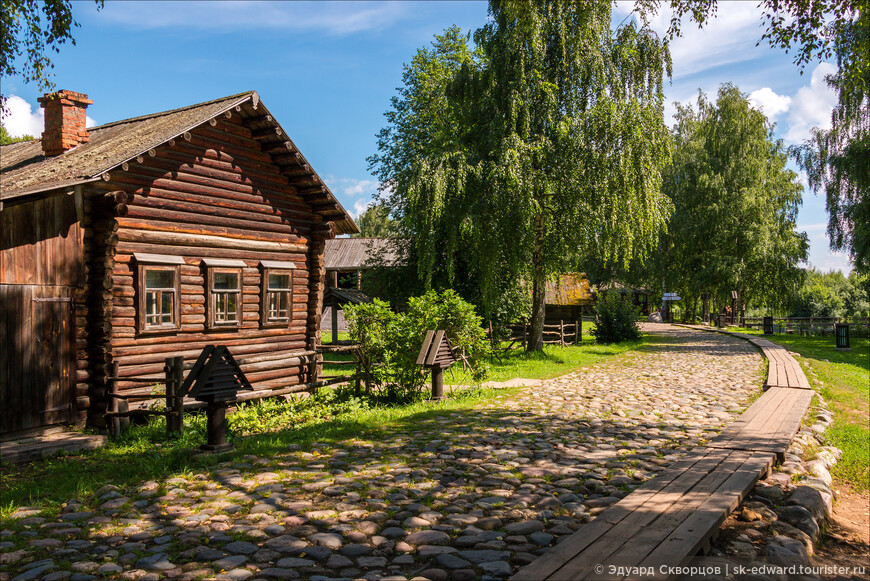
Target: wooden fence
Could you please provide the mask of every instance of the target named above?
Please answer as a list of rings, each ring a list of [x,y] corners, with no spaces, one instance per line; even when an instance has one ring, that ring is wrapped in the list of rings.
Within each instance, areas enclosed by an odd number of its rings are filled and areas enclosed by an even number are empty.
[[[832,336],[834,332],[834,324],[839,323],[849,323],[851,336],[865,337],[870,336],[870,317],[849,317],[845,318],[835,317],[773,317],[773,324],[774,334],[796,334],[804,336]],[[744,317],[740,322],[742,327],[763,329],[763,317]]]
[[[527,322],[509,324],[502,327],[494,327],[491,323],[487,330],[490,341],[494,350],[508,350],[526,347],[531,331],[531,325]],[[593,322],[593,318],[582,318],[574,321],[545,321],[543,328],[543,344],[553,344],[563,346],[578,344],[582,341],[582,322]],[[503,343],[509,343],[505,347]]]

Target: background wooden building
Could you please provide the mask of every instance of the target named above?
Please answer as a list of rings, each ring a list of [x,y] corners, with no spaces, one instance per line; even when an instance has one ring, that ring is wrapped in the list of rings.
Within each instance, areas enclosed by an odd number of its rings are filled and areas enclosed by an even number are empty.
[[[165,357],[179,355],[192,362],[206,344],[228,345],[257,391],[265,394],[299,389],[312,378],[306,356],[318,342],[325,276],[324,245],[334,235],[358,232],[355,224],[253,91],[183,108],[85,129],[86,95],[63,91],[40,99],[46,113],[46,130],[41,139],[4,146],[0,150],[0,344],[0,434],[86,419],[94,426],[105,425],[107,375],[112,361],[119,364],[117,388],[124,394],[149,398],[151,386],[124,378],[146,375],[161,378]]]
[[[594,296],[589,282],[584,273],[562,273],[556,279],[547,281],[545,293],[545,319],[548,323],[561,321],[572,322],[579,320],[584,312],[590,310],[594,304]]]

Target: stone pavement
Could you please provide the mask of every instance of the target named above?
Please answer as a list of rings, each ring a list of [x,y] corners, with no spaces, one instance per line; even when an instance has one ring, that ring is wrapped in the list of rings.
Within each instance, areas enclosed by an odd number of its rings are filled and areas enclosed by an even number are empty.
[[[447,411],[433,418],[414,419],[374,440],[354,439],[288,451],[271,458],[254,457],[124,491],[106,485],[93,498],[69,499],[58,519],[45,519],[35,511],[19,510],[14,528],[5,523],[0,544],[3,579],[329,579],[336,578],[452,580],[504,579],[653,476],[697,443],[709,439],[741,412],[762,388],[762,358],[750,344],[727,336],[662,325],[644,325],[659,341],[573,373],[485,402],[472,411]]]

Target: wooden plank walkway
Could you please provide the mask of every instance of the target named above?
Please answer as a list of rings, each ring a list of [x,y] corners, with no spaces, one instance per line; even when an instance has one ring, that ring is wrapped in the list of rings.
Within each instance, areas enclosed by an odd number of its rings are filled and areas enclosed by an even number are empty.
[[[781,461],[809,406],[813,393],[798,363],[785,348],[755,336],[725,332],[750,341],[761,349],[769,363],[768,390],[707,446],[695,449],[622,500],[601,513],[591,522],[515,574],[511,581],[539,581],[619,580],[636,578],[640,566],[645,571],[644,578],[665,579],[669,577],[660,566],[679,566],[709,547],[721,524],[777,459]],[[708,327],[692,327],[709,332]]]
[[[0,458],[3,462],[15,464],[40,460],[64,451],[71,452],[95,449],[107,443],[107,437],[103,435],[86,434],[70,431],[48,431],[47,433],[14,440],[0,441]]]

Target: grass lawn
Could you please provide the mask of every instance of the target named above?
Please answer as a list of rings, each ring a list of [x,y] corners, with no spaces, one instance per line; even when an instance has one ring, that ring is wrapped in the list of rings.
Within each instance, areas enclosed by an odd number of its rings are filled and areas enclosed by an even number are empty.
[[[584,323],[581,344],[562,347],[555,345],[545,345],[543,352],[527,353],[522,347],[501,352],[489,362],[490,371],[486,381],[506,381],[514,378],[537,379],[546,379],[556,377],[574,370],[639,347],[642,343],[628,342],[610,345],[598,345],[590,331],[594,328],[594,323]],[[468,385],[475,383],[469,372],[463,370],[461,364],[457,364],[444,373],[445,384]],[[654,339],[647,336],[646,341]]]
[[[581,344],[563,347],[552,345],[546,345],[542,353],[526,353],[524,349],[518,348],[499,352],[497,357],[493,357],[487,362],[490,368],[489,374],[485,381],[506,381],[514,378],[537,379],[546,379],[556,377],[577,369],[638,347],[641,343],[626,343],[610,345],[598,345],[591,333],[595,323],[585,322],[583,326],[583,335]],[[467,370],[463,370],[461,363],[457,363],[444,373],[444,383],[450,385],[472,385],[476,383]],[[353,373],[353,366],[333,365],[323,365],[323,376],[348,375]],[[351,361],[352,355],[336,353],[324,355],[325,360],[342,361]],[[645,342],[654,341],[658,338],[644,337]],[[339,338],[347,338],[345,334],[340,333]],[[327,344],[327,338],[323,338],[323,343]],[[503,343],[504,348],[509,344]]]
[[[307,449],[313,444],[334,442],[349,438],[377,440],[386,432],[450,411],[473,410],[480,402],[497,397],[510,397],[516,390],[489,390],[476,388],[455,392],[447,400],[394,406],[377,406],[351,396],[349,391],[341,392],[325,389],[313,397],[290,403],[272,400],[242,406],[240,411],[227,415],[235,450],[219,456],[193,457],[190,452],[205,441],[205,419],[203,414],[185,414],[185,434],[180,439],[166,439],[164,418],[155,418],[146,425],[134,426],[125,437],[97,450],[58,457],[25,466],[3,465],[0,477],[0,519],[22,506],[33,506],[51,511],[70,499],[88,497],[107,483],[126,489],[150,480],[161,481],[176,475],[193,473],[225,461],[240,461],[246,454],[267,457],[286,452],[291,445]],[[547,347],[543,354],[527,355],[521,349],[508,352],[493,367],[492,379],[503,380],[515,377],[534,378],[553,377],[639,347],[641,342],[599,347],[590,335],[585,334],[582,346]],[[462,381],[462,374],[457,367],[455,381]],[[657,342],[657,338],[647,337],[645,343]],[[341,373],[347,373],[348,367],[340,367]]]
[[[843,450],[843,456],[833,469],[834,477],[860,491],[870,490],[870,413],[870,338],[851,338],[851,351],[837,351],[834,347],[835,341],[833,337],[804,337],[797,335],[774,335],[767,338],[801,355],[799,360],[810,382],[821,394],[829,404],[834,415],[834,422],[826,432],[827,443]],[[761,335],[761,331],[754,329],[730,328],[743,333]]]
[[[111,484],[123,489],[137,486],[151,480],[159,482],[174,476],[193,473],[226,461],[240,461],[247,455],[269,457],[287,452],[294,445],[306,450],[314,443],[323,444],[351,438],[374,441],[386,431],[396,429],[411,419],[422,421],[447,411],[469,410],[482,401],[513,392],[509,390],[488,390],[477,389],[463,391],[441,402],[421,402],[400,406],[374,407],[345,393],[322,389],[317,396],[294,402],[265,401],[247,405],[227,416],[234,450],[220,455],[194,457],[190,452],[206,441],[204,414],[185,414],[185,433],[178,439],[166,439],[164,417],[155,417],[148,424],[135,426],[122,438],[96,450],[57,457],[28,465],[18,466],[3,464],[0,479],[0,520],[24,505],[52,511],[71,498],[86,498],[104,485]]]

